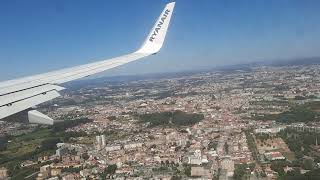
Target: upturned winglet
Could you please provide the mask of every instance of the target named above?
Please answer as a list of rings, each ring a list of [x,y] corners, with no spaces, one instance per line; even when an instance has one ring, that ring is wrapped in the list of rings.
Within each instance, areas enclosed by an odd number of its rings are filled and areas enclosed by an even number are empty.
[[[141,47],[137,52],[138,53],[154,54],[158,52],[160,52],[159,51],[163,45],[165,38],[170,22],[171,17],[173,13],[174,5],[175,7],[175,2],[170,2],[172,3],[168,3],[159,17],[148,36],[145,41]]]

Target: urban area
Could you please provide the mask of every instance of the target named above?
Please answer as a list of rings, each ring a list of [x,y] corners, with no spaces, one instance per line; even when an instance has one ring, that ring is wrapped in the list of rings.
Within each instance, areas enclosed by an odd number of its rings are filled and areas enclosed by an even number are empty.
[[[63,96],[38,107],[38,109],[58,121],[52,126],[21,123],[20,121],[0,122],[0,179],[74,180],[81,179],[169,179],[214,179],[218,180],[239,179],[320,179],[320,124],[319,120],[320,106],[320,65],[316,64],[277,65],[256,65],[217,70],[144,76],[125,78],[104,78],[84,80],[69,84]]]

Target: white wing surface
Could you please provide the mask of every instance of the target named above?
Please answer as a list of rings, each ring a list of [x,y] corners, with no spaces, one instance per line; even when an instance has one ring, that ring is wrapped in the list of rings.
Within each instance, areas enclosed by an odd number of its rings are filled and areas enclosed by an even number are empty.
[[[52,124],[53,120],[52,119],[31,109],[32,107],[60,96],[59,92],[65,88],[57,85],[70,81],[82,78],[122,65],[159,52],[163,44],[173,11],[175,3],[171,3],[167,4],[142,46],[138,50],[133,53],[110,59],[88,64],[46,73],[22,78],[3,82],[0,82],[0,119],[6,118],[14,115],[18,113],[24,112],[25,116],[29,119],[29,122],[34,122],[48,124]]]

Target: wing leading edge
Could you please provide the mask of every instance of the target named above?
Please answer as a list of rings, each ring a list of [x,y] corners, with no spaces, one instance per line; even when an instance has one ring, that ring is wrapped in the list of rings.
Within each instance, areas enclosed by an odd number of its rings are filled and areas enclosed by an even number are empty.
[[[57,85],[59,84],[78,79],[92,75],[142,58],[157,53],[163,45],[174,7],[175,3],[171,3],[167,4],[141,47],[136,51],[130,54],[124,55],[119,57],[79,66],[73,67],[51,72],[3,82],[0,82],[0,119],[8,117],[25,110],[27,114],[30,114],[30,108],[44,102],[55,98],[59,96],[59,91],[63,90],[64,88]],[[54,120],[44,115],[36,116],[37,120],[30,120],[30,117],[35,117],[34,114],[39,114],[32,112],[33,115],[29,116],[29,122],[38,122],[42,118],[46,118],[45,124],[52,124]],[[52,122],[47,123],[49,118]]]

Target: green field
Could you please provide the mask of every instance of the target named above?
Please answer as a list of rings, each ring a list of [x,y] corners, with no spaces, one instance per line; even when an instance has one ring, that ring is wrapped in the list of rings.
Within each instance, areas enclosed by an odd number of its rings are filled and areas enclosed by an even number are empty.
[[[12,142],[8,143],[7,150],[5,151],[0,152],[0,154],[9,157],[18,157],[25,154],[32,152],[38,147],[40,147],[41,142],[52,135],[51,130],[49,129],[38,129],[40,130],[35,130],[35,131],[31,133],[18,136],[17,136],[12,139],[10,139],[11,141]]]
[[[5,151],[0,151],[0,166],[8,167],[12,179],[22,179],[20,178],[31,174],[39,169],[38,165],[34,167],[30,168],[21,168],[20,165],[22,161],[31,159],[36,160],[38,156],[45,154],[52,154],[56,149],[48,150],[40,150],[41,143],[49,137],[52,137],[53,133],[52,133],[51,129],[45,128],[41,128],[34,131],[30,133],[9,138],[10,142],[9,142]]]
[[[24,168],[19,167],[22,161],[29,160],[37,161],[37,158],[44,155],[51,155],[55,153],[56,147],[56,142],[69,142],[71,137],[76,137],[83,136],[83,133],[65,133],[65,129],[75,126],[79,124],[84,123],[91,122],[87,119],[80,119],[78,120],[70,120],[55,124],[55,125],[47,127],[36,128],[33,132],[17,136],[10,137],[8,138],[9,142],[7,144],[6,149],[0,152],[0,167],[7,167],[9,171],[9,175],[14,179],[20,179],[33,173],[39,170],[40,165],[36,165],[32,167]]]
[[[320,102],[315,101],[313,102],[309,102],[302,105],[297,105],[293,106],[287,111],[283,112],[279,114],[265,114],[257,116],[254,116],[253,119],[258,120],[263,120],[261,121],[268,120],[274,120],[280,123],[289,123],[303,122],[305,123],[319,121],[320,109]]]

